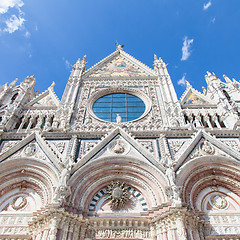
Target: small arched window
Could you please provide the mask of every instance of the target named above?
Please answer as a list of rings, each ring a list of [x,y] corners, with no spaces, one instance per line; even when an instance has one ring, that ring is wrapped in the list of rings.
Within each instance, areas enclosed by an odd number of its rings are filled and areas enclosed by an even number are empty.
[[[18,95],[18,93],[17,93],[13,95],[11,99],[10,104],[12,104],[16,99]]]
[[[222,91],[225,96],[227,99],[229,103],[231,103],[231,99],[229,95],[226,90],[222,89],[224,90]]]

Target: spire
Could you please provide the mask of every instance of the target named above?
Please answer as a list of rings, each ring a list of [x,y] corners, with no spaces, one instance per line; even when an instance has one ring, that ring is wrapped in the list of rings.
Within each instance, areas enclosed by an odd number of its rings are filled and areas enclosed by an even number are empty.
[[[216,82],[220,82],[220,81],[214,72],[212,73],[211,74],[208,70],[207,72],[207,76],[206,74],[205,77],[207,84],[210,84],[216,81]]]
[[[86,56],[85,54],[82,60],[78,59],[76,63],[72,66],[73,70],[81,70],[85,71],[86,61]]]
[[[223,73],[223,77],[227,83],[232,83],[232,81],[224,74]]]
[[[20,85],[22,88],[26,89],[30,87],[34,87],[34,86],[36,82],[35,75],[34,75],[30,76],[31,77],[27,76]]]
[[[160,73],[160,75],[168,75],[168,72],[166,66],[167,66],[161,58],[160,56],[159,59],[155,53],[154,55],[154,70]]]

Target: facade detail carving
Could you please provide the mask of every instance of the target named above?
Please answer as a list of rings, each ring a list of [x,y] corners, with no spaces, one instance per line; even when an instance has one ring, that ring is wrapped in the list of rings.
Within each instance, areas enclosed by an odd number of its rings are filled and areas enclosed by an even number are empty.
[[[117,50],[87,70],[85,55],[73,65],[61,101],[54,91],[54,81],[41,95],[34,88],[36,80],[34,75],[28,76],[18,83],[18,78],[0,87],[0,239],[64,240],[124,239],[153,240],[168,240],[239,239],[240,233],[240,131],[240,82],[224,75],[222,80],[215,73],[207,72],[205,77],[206,85],[201,93],[193,88],[190,82],[186,82],[186,89],[180,99],[177,98],[173,83],[163,59],[154,55],[153,62],[154,68],[150,68],[124,51],[122,45],[117,44]]]

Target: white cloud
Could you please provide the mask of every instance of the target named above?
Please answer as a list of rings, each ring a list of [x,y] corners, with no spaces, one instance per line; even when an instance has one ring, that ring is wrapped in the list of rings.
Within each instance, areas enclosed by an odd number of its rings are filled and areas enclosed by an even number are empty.
[[[25,33],[25,37],[28,38],[30,38],[31,34],[29,31],[26,31]]]
[[[182,78],[177,82],[177,84],[182,86],[186,86],[186,81],[185,83],[186,79],[186,73],[184,73]]]
[[[22,30],[26,30],[26,28],[24,26],[25,19],[24,18],[24,13],[21,9],[21,8],[24,4],[22,0],[0,0],[0,14],[4,14],[4,19],[6,20],[2,20],[0,21],[6,25],[6,27],[1,31],[11,34],[20,29]],[[16,8],[14,9],[18,11],[18,14],[12,14],[12,11],[9,9],[11,8]],[[27,38],[29,38],[31,34],[30,33],[29,31],[26,31],[25,36]]]
[[[68,70],[70,67],[70,62],[67,60],[65,60],[65,64]]]
[[[63,57],[62,58],[63,62],[64,61],[66,68],[66,69],[70,69],[71,67],[71,65],[69,61]]]
[[[216,18],[214,17],[212,18],[211,18],[210,22],[214,24],[216,20]]]
[[[1,0],[0,3],[0,14],[8,13],[7,12],[9,8],[11,8],[15,7],[20,8],[25,4],[20,0]]]
[[[207,10],[212,4],[211,0],[209,2],[203,5],[203,9],[206,10]]]
[[[7,26],[5,29],[2,29],[6,32],[10,33],[10,34],[16,31],[22,27],[24,23],[25,19],[20,16],[19,15],[19,19],[16,15],[12,15],[9,20],[5,20],[7,21],[5,22]]]
[[[183,45],[182,50],[182,56],[181,61],[184,61],[188,59],[191,54],[190,48],[192,43],[193,43],[194,39],[188,39],[187,35],[186,37],[184,37]]]

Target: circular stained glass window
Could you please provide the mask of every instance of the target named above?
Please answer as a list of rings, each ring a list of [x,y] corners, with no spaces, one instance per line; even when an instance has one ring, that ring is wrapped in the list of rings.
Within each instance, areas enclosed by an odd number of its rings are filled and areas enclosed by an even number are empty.
[[[125,122],[130,121],[137,119],[142,116],[142,115],[145,111],[145,105],[143,101],[138,97],[135,96],[131,94],[123,93],[112,93],[114,94],[109,94],[101,97],[94,102],[92,109],[95,115],[99,118],[106,121],[112,122],[116,122],[117,113],[121,118],[121,122]]]

